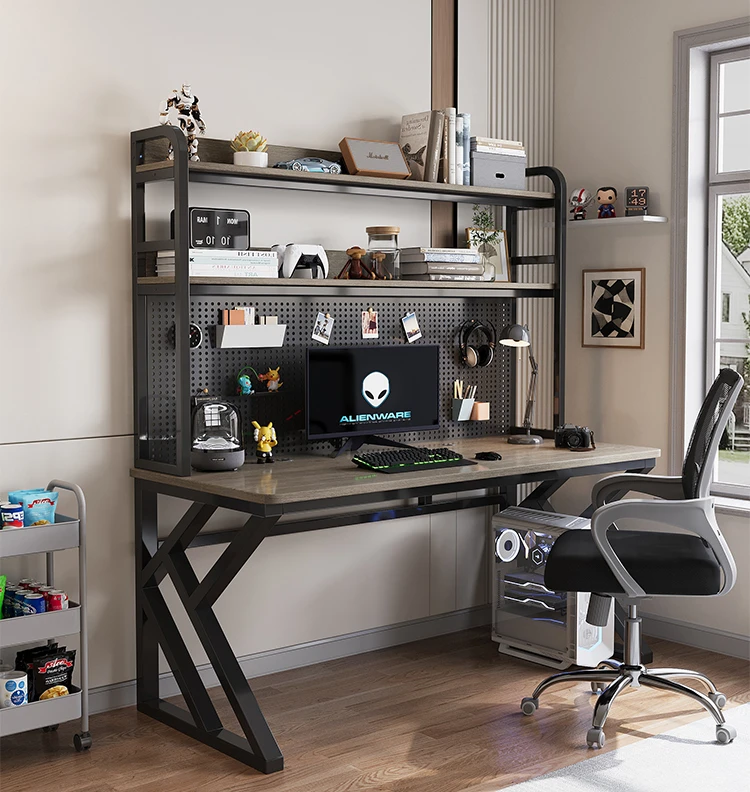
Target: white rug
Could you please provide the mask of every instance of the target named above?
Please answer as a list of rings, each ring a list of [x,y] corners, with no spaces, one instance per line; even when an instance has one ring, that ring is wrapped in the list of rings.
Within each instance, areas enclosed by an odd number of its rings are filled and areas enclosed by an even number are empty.
[[[714,721],[710,716],[666,733],[645,739],[529,781],[506,788],[502,792],[745,792],[750,791],[750,703],[725,710],[727,722],[737,728],[738,736],[730,745],[716,743]]]

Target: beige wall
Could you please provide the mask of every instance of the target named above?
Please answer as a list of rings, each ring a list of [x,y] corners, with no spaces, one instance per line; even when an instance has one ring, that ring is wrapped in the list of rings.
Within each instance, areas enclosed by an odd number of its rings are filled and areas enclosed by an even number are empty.
[[[590,0],[557,3],[555,23],[555,163],[565,174],[570,188],[644,184],[650,187],[652,213],[671,216],[672,138],[672,39],[674,31],[748,15],[748,0],[657,2],[637,0],[619,4],[604,4]],[[669,367],[672,345],[670,303],[670,225],[607,227],[604,220],[601,227],[568,227],[567,420],[590,425],[602,441],[648,444],[667,450],[670,413]],[[646,268],[646,346],[645,350],[585,349],[581,347],[581,269],[635,266]],[[736,556],[742,581],[724,600],[652,602],[646,611],[745,636],[750,635],[750,600],[746,583],[750,574],[750,550],[746,520],[721,515],[722,528]],[[555,500],[560,509],[579,507],[591,482],[581,482]],[[663,457],[656,471],[667,473],[667,459]]]
[[[171,0],[119,4],[82,2],[57,4],[45,0],[40,4],[7,4],[0,29],[0,73],[3,84],[2,160],[0,164],[0,291],[3,295],[0,361],[18,367],[19,374],[0,388],[0,492],[62,478],[82,484],[89,499],[89,589],[91,601],[91,684],[97,686],[134,678],[134,619],[131,409],[129,132],[157,124],[160,102],[184,80],[191,80],[211,137],[229,138],[241,128],[259,129],[273,143],[335,149],[343,135],[395,139],[402,114],[430,107],[430,1],[381,0],[376,5],[338,0],[286,0],[283,5],[228,2],[214,15],[199,5]],[[333,530],[267,541],[218,606],[219,615],[240,655],[452,611],[486,602],[484,511]],[[403,244],[423,244],[429,233],[429,206],[422,202],[202,187],[193,197],[210,205],[246,206],[252,211],[255,245],[296,240],[320,242],[337,248],[366,243],[365,225],[400,224]],[[60,583],[75,592],[75,558],[68,552],[59,559]],[[41,574],[40,558],[4,563],[9,574]],[[191,553],[199,573],[217,556],[217,548]]]

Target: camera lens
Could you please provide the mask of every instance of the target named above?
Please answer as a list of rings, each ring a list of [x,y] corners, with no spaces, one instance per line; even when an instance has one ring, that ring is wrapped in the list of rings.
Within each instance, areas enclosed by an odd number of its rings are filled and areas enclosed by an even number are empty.
[[[567,437],[568,446],[571,448],[578,448],[581,444],[581,437],[577,434],[572,433]]]

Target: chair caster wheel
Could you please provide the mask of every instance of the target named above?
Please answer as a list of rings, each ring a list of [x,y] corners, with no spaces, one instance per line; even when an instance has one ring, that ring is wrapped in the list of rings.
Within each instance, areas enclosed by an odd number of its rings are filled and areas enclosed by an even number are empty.
[[[716,727],[716,738],[719,743],[724,744],[728,744],[732,742],[737,735],[736,729],[732,726],[728,724],[724,724]]]
[[[607,686],[605,683],[599,682],[591,682],[591,689],[592,693],[599,694],[605,690]]]
[[[86,732],[87,733],[75,734],[73,740],[76,751],[79,752],[90,749],[92,745],[92,739],[90,733]]]
[[[54,724],[47,726],[43,727],[42,731],[46,733],[49,732],[54,732],[58,730],[59,726],[59,724]]]
[[[719,709],[723,709],[725,707],[727,700],[725,694],[718,692],[714,693],[709,693],[708,698],[714,702]]]
[[[588,730],[586,740],[589,748],[603,748],[605,744],[605,735],[602,728],[592,728]]]
[[[538,698],[524,697],[521,703],[521,710],[523,714],[528,716],[533,715],[539,706],[539,702]]]

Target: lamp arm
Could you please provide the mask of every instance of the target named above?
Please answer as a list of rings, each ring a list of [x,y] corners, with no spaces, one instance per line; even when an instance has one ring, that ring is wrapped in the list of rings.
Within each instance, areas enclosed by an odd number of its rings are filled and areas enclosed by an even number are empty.
[[[527,400],[523,425],[525,429],[530,430],[532,426],[533,414],[535,399],[535,395],[538,372],[538,365],[534,356],[531,344],[529,344],[529,361],[531,368],[531,374],[527,396]]]

